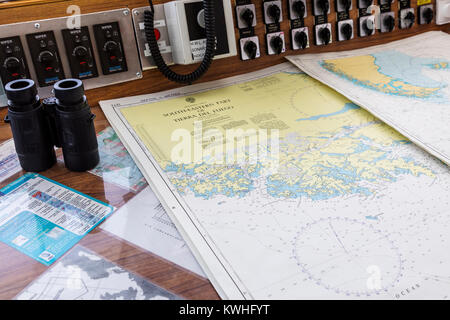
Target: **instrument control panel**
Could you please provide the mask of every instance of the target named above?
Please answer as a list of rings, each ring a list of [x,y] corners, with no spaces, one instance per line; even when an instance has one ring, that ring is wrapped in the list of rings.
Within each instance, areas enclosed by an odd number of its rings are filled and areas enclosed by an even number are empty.
[[[60,80],[65,78],[60,56],[54,33],[53,31],[48,31],[46,32],[30,34],[26,35],[28,45],[32,58],[33,63],[38,81],[40,87],[50,86]]]
[[[94,30],[96,42],[99,49],[100,59],[103,75],[109,75],[115,73],[124,72],[128,70],[123,45],[119,24],[116,22],[111,23],[94,25]]]
[[[71,72],[71,77],[83,80],[98,77],[99,74],[97,68],[94,52],[88,27],[84,26],[78,29],[66,29],[62,30],[62,33],[66,50],[66,54],[69,61]]]
[[[3,83],[7,83],[14,80],[28,78],[30,75],[27,62],[25,56],[24,49],[20,37],[16,36],[0,39],[0,71],[1,79]]]

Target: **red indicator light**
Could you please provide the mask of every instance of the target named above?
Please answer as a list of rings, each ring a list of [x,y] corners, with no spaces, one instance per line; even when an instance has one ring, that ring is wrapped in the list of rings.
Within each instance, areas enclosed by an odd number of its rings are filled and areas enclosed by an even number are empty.
[[[79,63],[81,64],[79,65],[83,65],[87,63],[88,62],[83,61]]]
[[[54,68],[50,67],[46,67],[45,70],[48,71],[52,70]]]
[[[15,77],[19,76],[19,73],[13,73],[12,76]]]
[[[155,37],[157,42],[161,37],[161,34],[159,30],[155,28],[154,31]]]

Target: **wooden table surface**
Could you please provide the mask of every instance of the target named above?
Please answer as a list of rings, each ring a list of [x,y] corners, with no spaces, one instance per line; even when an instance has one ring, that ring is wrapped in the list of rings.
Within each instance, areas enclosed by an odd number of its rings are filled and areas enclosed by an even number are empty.
[[[218,295],[208,280],[151,253],[135,246],[97,227],[77,244],[85,247],[125,269],[132,272],[169,291],[188,299],[219,299]],[[50,268],[40,263],[20,252],[0,242],[0,299],[12,299],[27,286]],[[54,167],[40,174],[118,208],[122,206],[136,194],[130,192],[115,185],[106,183],[100,178],[89,173],[76,173],[68,171],[62,163],[57,163]],[[92,110],[96,116],[95,125],[98,132],[109,126],[109,124],[100,108],[95,106]],[[9,125],[0,120],[0,142],[10,139],[12,135]],[[1,188],[21,176],[26,172],[21,172],[0,183]],[[0,112],[1,120],[5,117],[7,111],[4,107]]]

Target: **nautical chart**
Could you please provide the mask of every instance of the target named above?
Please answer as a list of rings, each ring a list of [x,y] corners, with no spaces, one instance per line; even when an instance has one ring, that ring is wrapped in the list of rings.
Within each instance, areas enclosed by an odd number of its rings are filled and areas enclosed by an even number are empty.
[[[338,93],[287,64],[243,76],[152,95],[102,102],[102,108],[121,139],[125,144],[219,293],[223,298],[269,299],[332,298],[345,299],[368,298],[372,299],[435,298],[445,298],[450,288],[450,219],[448,215],[450,183],[450,174],[448,167],[413,144],[406,138]],[[259,138],[266,132],[268,144],[254,148],[266,156],[250,160],[251,141],[240,162],[219,164],[210,160],[229,153],[229,129],[241,129],[245,132],[258,132]],[[223,150],[191,161],[174,161],[182,140],[192,138],[192,150],[183,150],[194,157],[199,151]]]
[[[322,54],[290,56],[288,59],[309,75],[331,87],[395,128],[414,142],[450,165],[450,111],[450,34],[438,31],[433,31],[416,36],[382,45],[357,50]]]

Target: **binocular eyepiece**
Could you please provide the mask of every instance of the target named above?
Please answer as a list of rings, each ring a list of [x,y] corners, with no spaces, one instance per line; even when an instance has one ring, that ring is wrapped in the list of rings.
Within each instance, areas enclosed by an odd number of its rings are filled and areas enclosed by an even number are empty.
[[[5,87],[6,94],[8,99],[8,114],[4,121],[10,122],[17,154],[22,167],[25,171],[38,172],[51,168],[56,162],[55,146],[62,147],[65,165],[70,171],[84,171],[92,169],[99,163],[98,145],[93,121],[95,117],[91,112],[86,98],[82,81],[75,79],[61,80],[54,85],[54,97],[48,98],[41,103],[34,80],[20,79],[8,83]]]

